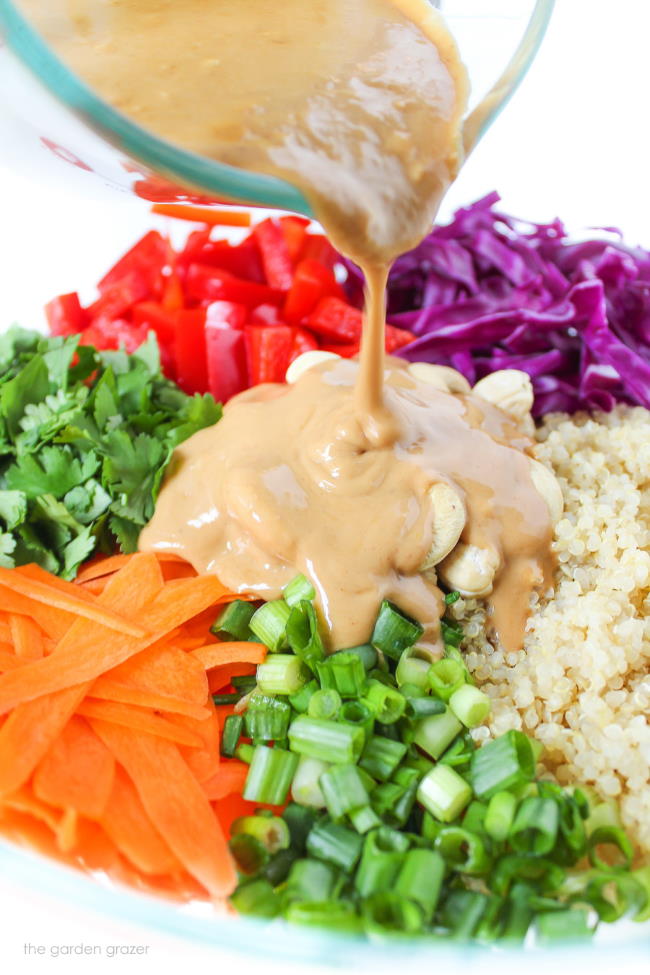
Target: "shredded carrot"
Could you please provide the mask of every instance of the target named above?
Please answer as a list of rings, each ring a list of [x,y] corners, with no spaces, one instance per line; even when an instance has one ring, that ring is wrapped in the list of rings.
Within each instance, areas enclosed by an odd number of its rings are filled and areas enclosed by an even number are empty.
[[[26,662],[21,657],[4,649],[0,649],[0,673],[15,669],[21,667]]]
[[[181,865],[150,819],[130,779],[122,768],[118,765],[112,788],[101,822],[106,832],[127,859],[137,868],[146,874],[163,874],[181,870]]]
[[[205,207],[187,204],[176,204],[154,203],[151,208],[154,214],[175,218],[187,221],[203,223],[213,226],[219,225],[223,226],[248,227],[251,223],[251,216],[248,212],[242,211],[219,209],[212,207]]]
[[[191,748],[199,748],[204,745],[202,737],[188,729],[177,725],[154,713],[131,705],[108,701],[87,699],[77,708],[77,713],[85,717],[98,719],[148,734],[154,735]]]
[[[236,885],[236,874],[222,830],[201,787],[192,774],[175,745],[150,735],[138,735],[130,730],[93,719],[93,727],[112,751],[116,759],[127,771],[151,820],[188,872],[203,884],[212,896],[222,898],[228,895]]]
[[[192,655],[173,647],[158,648],[154,647],[143,651],[117,667],[108,672],[107,676],[131,687],[162,694],[198,705],[203,705],[209,691],[204,667]]]
[[[253,664],[232,664],[217,667],[208,672],[208,680],[209,690],[211,694],[218,693],[231,684],[232,677],[237,676],[253,676],[256,672],[256,666]]]
[[[249,768],[246,764],[238,762],[228,762],[221,765],[218,773],[206,781],[202,783],[205,794],[212,801],[223,799],[233,794],[242,794]]]
[[[43,640],[40,628],[31,618],[15,614],[10,614],[9,623],[11,635],[17,656],[26,659],[40,659],[44,654]]]
[[[206,781],[217,773],[220,763],[220,727],[218,717],[214,706],[211,701],[211,706],[208,719],[198,722],[180,715],[170,716],[174,723],[189,729],[201,737],[201,747],[184,752],[185,759],[190,769],[199,782]]]
[[[223,665],[235,663],[247,663],[258,664],[263,662],[267,653],[267,648],[261,643],[245,642],[228,642],[211,644],[192,651],[191,656],[199,660],[206,670]]]
[[[112,789],[115,766],[115,762],[111,752],[82,717],[74,714],[35,771],[33,781],[33,790],[37,798],[63,810],[70,808],[91,819],[96,819],[102,814]]]
[[[107,676],[98,678],[93,684],[89,694],[94,698],[129,704],[164,712],[184,715],[200,721],[209,716],[209,710],[205,707],[188,701],[121,683]]]

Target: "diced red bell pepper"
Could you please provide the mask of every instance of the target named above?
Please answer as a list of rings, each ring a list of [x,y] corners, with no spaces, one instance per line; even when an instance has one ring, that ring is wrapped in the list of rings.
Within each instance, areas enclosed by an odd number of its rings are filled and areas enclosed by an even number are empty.
[[[319,336],[334,342],[351,343],[360,341],[362,326],[362,314],[360,310],[348,304],[339,298],[327,296],[321,299],[314,310],[305,321],[305,325]]]
[[[125,274],[122,278],[104,289],[101,293],[99,298],[88,307],[87,312],[92,323],[99,324],[101,328],[107,323],[123,316],[130,311],[134,304],[151,299],[152,295],[147,279],[139,271],[135,270]]]
[[[184,294],[181,281],[176,271],[173,271],[165,281],[161,303],[164,308],[168,311],[176,311],[181,309],[184,305]]]
[[[247,309],[244,305],[226,301],[217,301],[210,304],[206,310],[206,327],[209,326],[239,330],[243,329],[248,317]]]
[[[292,329],[286,325],[250,325],[245,328],[247,348],[248,373],[249,385],[271,382],[284,382],[286,373],[289,363],[293,339]]]
[[[279,223],[282,229],[289,256],[295,265],[301,256],[305,241],[307,228],[310,224],[309,219],[292,214],[279,218]]]
[[[386,341],[385,345],[386,351],[389,354],[409,344],[416,338],[410,331],[399,328],[386,323],[385,329]]]
[[[209,308],[205,330],[205,352],[207,361],[208,381],[208,389],[217,401],[224,402],[247,387],[248,373],[246,349],[246,336],[242,330],[232,327],[230,323],[238,313],[234,310],[242,306],[223,307],[217,311],[214,305]],[[227,302],[219,302],[215,305],[226,306]],[[220,320],[218,312],[224,316]]]
[[[292,329],[293,337],[289,360],[290,363],[299,356],[308,351],[316,351],[319,347],[318,342],[314,335],[306,329],[294,326]]]
[[[150,231],[141,238],[107,273],[97,285],[101,295],[126,279],[132,279],[135,274],[142,279],[141,287],[158,299],[162,286],[164,269],[171,261],[173,253],[170,243],[157,231]]]
[[[177,382],[185,392],[192,394],[197,392],[204,393],[208,387],[208,374],[206,356],[206,338],[205,334],[206,312],[204,308],[178,311],[178,318],[175,343],[175,357]]]
[[[250,315],[250,319],[251,323],[268,324],[283,324],[280,320],[280,313],[278,307],[270,304],[262,304],[253,309]]]
[[[191,248],[186,247],[183,253],[183,258],[186,264],[198,263],[223,269],[241,278],[260,283],[265,283],[263,268],[258,247],[252,238],[248,237],[239,244],[233,245],[226,240],[197,240]]]
[[[146,326],[135,327],[128,321],[124,319],[117,319],[113,321],[107,321],[101,324],[92,324],[81,334],[80,345],[89,345],[101,350],[124,348],[129,353],[133,353],[147,338],[148,330]]]
[[[322,297],[331,296],[344,300],[345,296],[331,269],[312,259],[308,258],[301,261],[295,271],[292,285],[284,305],[283,314],[287,322],[297,325],[313,311]]]
[[[322,344],[318,347],[324,351],[331,352],[344,358],[351,358],[359,354],[360,348],[360,342],[341,344],[343,343]]]
[[[293,277],[293,263],[291,259],[282,226],[277,219],[269,218],[259,223],[253,230],[253,237],[259,247],[266,280],[271,287],[287,291],[291,288]]]
[[[143,326],[147,329],[152,329],[155,333],[161,346],[171,348],[175,341],[177,317],[176,312],[169,311],[160,304],[153,302],[140,302],[133,306],[132,313],[132,322],[135,327]]]
[[[82,332],[88,324],[88,317],[85,310],[81,306],[78,293],[74,292],[56,297],[46,304],[45,311],[50,331],[53,336],[66,336]]]
[[[238,278],[226,271],[199,264],[192,264],[188,269],[185,285],[186,294],[189,299],[203,303],[208,303],[218,300],[224,300],[242,304],[252,308],[262,304],[282,305],[284,298],[284,292],[262,284]]]
[[[323,234],[307,234],[305,240],[303,250],[301,256],[304,259],[310,258],[315,260],[322,265],[332,269],[337,262],[340,262],[340,256]]]

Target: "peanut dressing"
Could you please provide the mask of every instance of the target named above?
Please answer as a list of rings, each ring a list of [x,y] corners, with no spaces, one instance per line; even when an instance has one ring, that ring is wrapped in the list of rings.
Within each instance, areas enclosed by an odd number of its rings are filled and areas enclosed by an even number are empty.
[[[315,367],[291,386],[260,386],[230,401],[219,424],[194,436],[176,451],[152,520],[141,536],[140,548],[178,551],[201,572],[214,572],[232,589],[274,599],[299,570],[311,578],[332,649],[367,641],[381,598],[388,598],[423,623],[427,641],[436,645],[443,604],[436,573],[449,585],[462,568],[487,581],[480,594],[491,595],[494,625],[507,648],[520,646],[532,590],[548,582],[551,522],[546,502],[533,484],[526,452],[532,444],[506,413],[475,396],[437,389],[384,355],[385,287],[391,261],[418,243],[431,228],[441,199],[462,164],[468,80],[454,42],[437,12],[422,0],[49,0],[21,0],[21,5],[62,58],[108,102],[151,132],[185,149],[240,168],[280,177],[300,187],[335,246],[361,266],[368,286],[360,363],[340,362]],[[433,486],[448,485],[442,495],[460,530],[437,563],[429,554],[444,517],[433,502]]]

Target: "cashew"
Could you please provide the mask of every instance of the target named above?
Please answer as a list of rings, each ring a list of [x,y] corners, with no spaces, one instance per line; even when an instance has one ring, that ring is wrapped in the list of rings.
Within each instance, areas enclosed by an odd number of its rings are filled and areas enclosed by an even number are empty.
[[[529,459],[531,479],[535,488],[545,501],[549,510],[552,523],[555,526],[562,516],[564,508],[564,501],[560,485],[553,473],[544,465],[537,460]]]
[[[463,394],[468,394],[471,389],[470,385],[461,373],[450,367],[420,362],[408,365],[408,372],[416,379],[444,392]]]
[[[302,354],[295,359],[289,366],[286,373],[286,382],[290,384],[295,384],[301,377],[305,373],[312,368],[326,361],[340,358],[337,354],[321,350],[312,350]]]
[[[466,511],[461,497],[445,482],[438,482],[429,489],[429,496],[433,509],[433,535],[430,549],[419,570],[424,571],[436,565],[449,554],[458,542],[466,522]]]
[[[489,595],[492,591],[494,578],[499,567],[499,559],[496,552],[473,545],[460,542],[446,559],[442,561],[438,567],[438,574],[450,589],[459,591],[463,596],[472,597],[481,597]]]
[[[518,420],[523,420],[529,416],[533,403],[534,396],[531,380],[527,373],[514,369],[504,369],[488,375],[475,384],[472,391],[476,395],[498,407]]]

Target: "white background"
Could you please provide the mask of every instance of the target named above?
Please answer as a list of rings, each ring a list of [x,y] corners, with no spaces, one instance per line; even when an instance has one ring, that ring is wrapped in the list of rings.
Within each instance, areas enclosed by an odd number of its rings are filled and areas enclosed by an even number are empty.
[[[650,13],[645,0],[557,0],[557,9],[541,53],[517,95],[469,161],[447,201],[443,215],[495,188],[503,195],[503,206],[519,216],[542,220],[560,215],[574,231],[589,225],[618,225],[631,242],[650,246],[649,184],[650,180]],[[92,186],[79,195],[23,176],[18,169],[3,167],[0,146],[0,185],[3,191],[0,213],[0,310],[4,324],[15,318],[27,326],[38,322],[41,304],[54,294],[89,287],[138,233],[152,224],[145,204],[119,195],[93,194]],[[14,878],[0,878],[0,959],[6,972],[84,971],[165,971],[191,965],[208,965],[218,972],[229,964],[223,956],[152,935],[54,903],[37,894],[16,889]],[[29,941],[41,943],[143,943],[151,946],[147,959],[73,961],[23,957],[22,943]],[[625,958],[627,972],[647,970],[647,950],[637,969]],[[584,963],[593,971],[605,971],[596,954]],[[253,962],[230,961],[230,968],[253,970]]]

